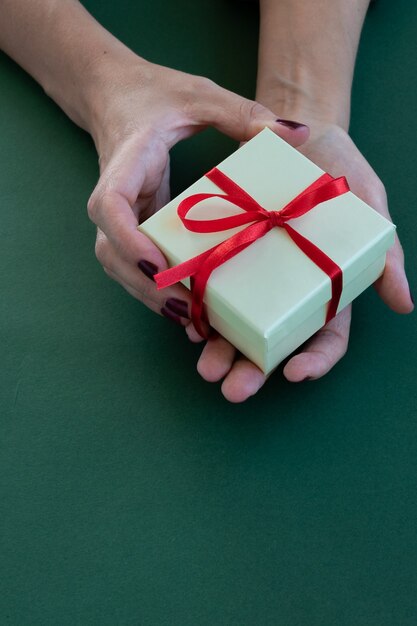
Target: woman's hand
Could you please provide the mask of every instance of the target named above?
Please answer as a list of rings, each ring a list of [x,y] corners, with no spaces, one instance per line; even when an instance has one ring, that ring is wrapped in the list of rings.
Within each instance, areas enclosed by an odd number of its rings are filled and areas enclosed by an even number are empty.
[[[321,124],[315,128],[309,141],[298,150],[334,177],[345,175],[352,191],[387,219],[391,220],[385,189],[381,181],[345,131],[334,125]],[[298,382],[302,380],[319,378],[328,372],[346,352],[349,338],[351,307],[347,307],[316,334],[306,345],[301,352],[289,360],[284,369],[284,374],[289,381]],[[404,254],[397,234],[394,246],[388,251],[384,273],[375,283],[375,288],[382,299],[392,310],[403,314],[410,313],[414,307],[404,267]]]
[[[98,23],[77,0],[37,0],[28,6],[27,0],[3,0],[0,27],[0,47],[37,80],[46,92],[67,114],[72,120],[93,135],[100,159],[100,178],[88,204],[89,215],[98,227],[96,252],[107,273],[116,280],[130,293],[156,311],[183,325],[188,315],[190,292],[178,285],[158,293],[151,277],[166,266],[166,261],[154,244],[137,230],[138,223],[166,203],[169,197],[169,149],[177,142],[208,126],[212,126],[239,141],[248,140],[266,125],[293,145],[300,145],[308,136],[308,130],[304,125],[295,129],[276,121],[276,115],[266,108],[223,89],[209,80],[152,64],[139,57]]]
[[[162,253],[145,235],[137,230],[137,225],[169,201],[169,150],[176,143],[210,125],[239,141],[248,140],[266,125],[293,145],[299,145],[308,138],[308,129],[301,125],[296,127],[277,121],[277,116],[261,105],[243,98],[220,87],[208,79],[190,75],[146,62],[129,52],[131,56],[120,63],[102,62],[96,82],[94,114],[90,128],[97,147],[100,163],[100,178],[88,204],[89,216],[97,226],[96,254],[108,275],[117,281],[132,295],[153,310],[183,325],[188,323],[190,304],[190,292],[179,284],[161,291],[157,290],[152,278],[154,274],[166,268],[167,263]]]
[[[346,132],[336,125],[318,123],[312,127],[310,140],[298,148],[302,153],[334,177],[345,175],[352,191],[385,217],[390,218],[385,190],[381,181],[362,155]],[[317,333],[302,347],[301,351],[290,359],[285,366],[283,372],[286,378],[292,382],[315,379],[324,375],[337,363],[347,350],[351,316],[351,306],[348,306]],[[235,402],[241,402],[257,392],[266,380],[265,376],[254,364],[243,358],[236,359],[236,350],[224,339],[219,337],[208,341],[199,360],[198,369],[204,379],[215,382],[225,377],[222,386],[222,390],[226,398]],[[375,284],[377,291],[386,304],[399,313],[410,313],[414,308],[404,268],[404,255],[397,235],[395,245],[388,251],[384,274]],[[193,340],[198,339],[191,325],[187,331]]]

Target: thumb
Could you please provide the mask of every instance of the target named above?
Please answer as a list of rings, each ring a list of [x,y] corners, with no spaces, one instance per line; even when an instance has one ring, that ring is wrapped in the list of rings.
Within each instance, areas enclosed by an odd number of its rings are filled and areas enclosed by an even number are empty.
[[[387,252],[386,263],[383,275],[374,283],[375,288],[378,294],[385,303],[393,310],[398,313],[405,314],[410,313],[414,308],[414,304],[404,267],[404,256],[402,247],[396,234],[394,246]]]
[[[294,147],[302,144],[309,138],[309,127],[299,122],[277,118],[277,115],[259,103],[242,97],[228,90],[221,87],[209,80],[203,78],[204,86],[199,91],[200,96],[198,106],[193,109],[197,118],[194,122],[206,126],[212,126],[221,132],[240,142],[249,140],[266,127],[270,128],[275,133]]]

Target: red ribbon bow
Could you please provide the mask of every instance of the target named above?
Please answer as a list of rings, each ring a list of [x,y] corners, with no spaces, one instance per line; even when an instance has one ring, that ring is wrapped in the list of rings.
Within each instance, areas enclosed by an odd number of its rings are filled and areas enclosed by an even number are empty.
[[[188,277],[191,277],[192,302],[191,315],[195,328],[200,335],[207,338],[207,334],[201,326],[203,315],[203,300],[207,281],[214,270],[270,231],[274,227],[284,228],[296,245],[331,279],[332,295],[327,312],[325,324],[336,315],[343,287],[343,276],[341,268],[321,250],[289,225],[287,221],[300,217],[322,202],[332,199],[349,191],[349,187],[345,177],[335,179],[328,174],[324,174],[279,211],[267,211],[253,198],[226,175],[215,167],[205,175],[226,194],[200,193],[189,196],[180,202],[177,212],[185,227],[191,231],[201,233],[219,232],[247,224],[252,223],[228,239],[191,259],[154,276],[158,289],[172,285]],[[191,208],[203,200],[215,197],[219,197],[245,210],[233,216],[208,220],[194,220],[186,217]]]

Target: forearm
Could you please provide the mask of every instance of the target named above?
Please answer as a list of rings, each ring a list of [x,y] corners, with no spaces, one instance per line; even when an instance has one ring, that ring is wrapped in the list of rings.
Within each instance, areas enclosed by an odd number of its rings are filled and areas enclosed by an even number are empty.
[[[288,117],[312,125],[316,122],[334,123],[348,130],[350,115],[350,98],[354,67],[361,30],[370,0],[260,0],[261,19],[258,67],[257,100],[274,110],[282,117]]]
[[[120,63],[131,55],[138,59],[131,51],[108,32],[75,0],[0,0],[1,19],[0,24],[0,48],[11,57],[39,82],[49,96],[53,98],[72,120],[90,132],[93,122],[95,102],[94,93],[98,86],[103,67]]]

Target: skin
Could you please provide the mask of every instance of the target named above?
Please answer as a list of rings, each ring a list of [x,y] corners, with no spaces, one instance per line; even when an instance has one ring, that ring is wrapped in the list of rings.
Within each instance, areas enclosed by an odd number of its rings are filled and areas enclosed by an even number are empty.
[[[96,255],[108,275],[119,282],[129,293],[157,313],[165,312],[170,298],[182,299],[190,311],[190,294],[181,284],[157,292],[154,282],[137,268],[139,260],[151,263],[160,271],[167,267],[166,260],[153,243],[137,230],[138,223],[163,206],[169,198],[169,150],[178,142],[210,125],[240,142],[249,140],[266,125],[333,175],[346,174],[353,190],[383,214],[388,215],[386,199],[382,184],[347,136],[350,88],[357,45],[367,3],[356,0],[346,4],[341,0],[319,0],[306,4],[303,0],[261,1],[261,26],[257,102],[247,100],[222,88],[204,77],[193,76],[150,63],[136,55],[98,24],[76,0],[1,0],[0,47],[32,75],[73,121],[92,134],[99,157],[100,177],[88,203],[88,214],[97,227]],[[235,349],[220,337],[206,343],[197,366],[202,377],[213,382],[223,379],[222,392],[230,402],[242,402],[259,390],[266,378],[255,365],[243,358],[236,358]],[[346,351],[351,311],[345,310],[321,330],[304,350],[287,363],[283,374],[293,382],[324,375]],[[377,286],[381,296],[395,311],[406,313],[413,308],[403,267],[402,252],[398,242],[389,256],[386,273]],[[201,340],[185,313],[173,318],[183,326],[192,342]],[[300,120],[309,125],[292,128],[278,121],[277,117]],[[315,54],[303,55],[303,41],[308,41]],[[337,61],[338,73],[326,65],[330,58]],[[325,103],[320,101],[320,93],[332,94]],[[326,20],[318,19],[326,11]]]

